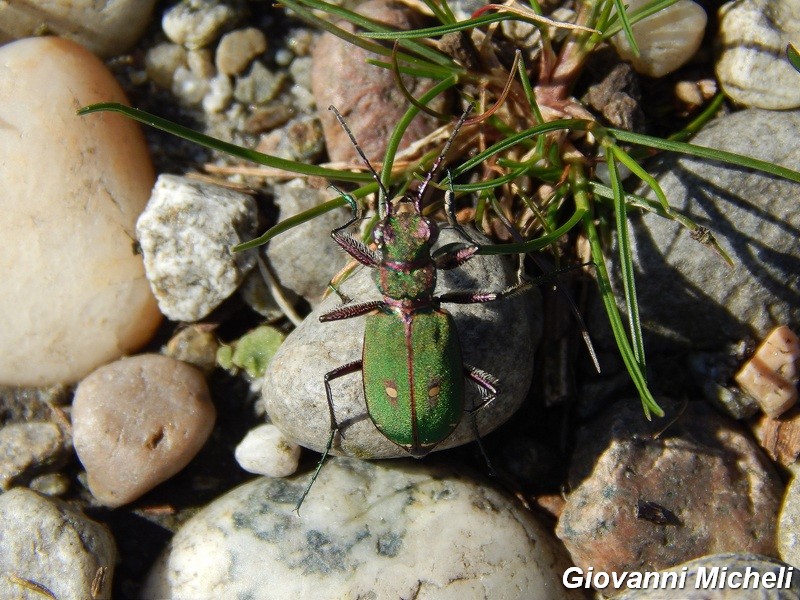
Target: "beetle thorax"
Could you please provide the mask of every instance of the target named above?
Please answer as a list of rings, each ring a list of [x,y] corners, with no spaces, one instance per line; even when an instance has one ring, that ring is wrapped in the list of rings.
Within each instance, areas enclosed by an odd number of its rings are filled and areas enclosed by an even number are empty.
[[[434,222],[414,212],[406,212],[398,214],[389,214],[376,228],[374,237],[380,252],[381,261],[377,276],[377,285],[384,297],[400,301],[428,301],[432,296],[436,281],[436,270],[431,257],[431,247],[438,237],[438,227]]]

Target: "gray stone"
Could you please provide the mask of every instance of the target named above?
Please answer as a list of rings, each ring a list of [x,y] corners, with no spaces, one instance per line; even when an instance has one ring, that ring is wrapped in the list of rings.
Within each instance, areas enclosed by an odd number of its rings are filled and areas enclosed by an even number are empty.
[[[800,599],[800,579],[790,565],[769,557],[755,554],[746,554],[729,553],[705,556],[676,566],[661,573],[677,572],[679,576],[685,572],[684,586],[677,589],[650,589],[630,590],[614,597],[614,600],[673,600],[679,597],[682,600],[795,600]],[[748,588],[738,586],[747,581],[748,573],[751,573]],[[753,574],[758,574],[758,585],[754,585],[755,579]],[[717,575],[711,584],[710,579],[716,571]],[[721,584],[724,575],[727,584]],[[739,574],[731,578],[734,573]]]
[[[365,317],[319,323],[319,316],[339,305],[340,301],[334,293],[321,303],[288,337],[270,362],[265,379],[262,395],[271,421],[281,429],[288,438],[306,447],[320,451],[325,448],[330,432],[330,420],[323,379],[327,372],[361,358]],[[496,428],[513,414],[525,398],[530,385],[533,367],[533,351],[541,333],[538,290],[533,290],[515,298],[480,304],[448,304],[443,307],[454,316],[465,362],[491,374],[500,379],[500,392],[497,399],[476,413],[479,428],[483,435]],[[405,451],[381,435],[367,416],[360,371],[332,382],[333,400],[337,419],[343,427],[343,436],[335,441],[333,452],[361,457],[378,458],[406,456]],[[516,271],[508,261],[496,256],[477,256],[458,269],[440,272],[438,294],[449,290],[500,291],[516,282]],[[374,281],[374,270],[361,268],[341,285],[340,292],[358,302],[381,299]],[[456,430],[437,449],[442,449],[463,444],[476,439],[471,419],[465,416]],[[465,407],[479,406],[482,402],[476,388],[468,383]],[[441,244],[464,241],[452,229],[444,229],[440,237]],[[385,340],[386,344],[404,342]]]
[[[200,370],[163,355],[145,354],[121,360],[98,369],[84,379],[76,389],[72,415],[75,449],[87,472],[90,491],[103,504],[114,507],[130,502],[183,469],[197,453],[208,438],[214,425],[215,412],[206,383]]]
[[[52,597],[60,600],[75,599],[110,600],[116,551],[113,539],[106,527],[89,519],[80,512],[64,502],[46,497],[25,488],[17,488],[0,495],[0,571],[4,577],[0,581],[0,595],[5,598],[19,598],[30,599],[47,597],[32,591],[24,584],[28,582],[48,590]]]
[[[757,172],[710,161],[670,156],[653,166],[651,172],[664,173],[657,178],[673,208],[708,228],[735,263],[730,268],[717,254],[695,242],[684,228],[655,214],[631,215],[631,229],[641,316],[648,351],[657,352],[666,349],[716,350],[746,338],[762,338],[778,324],[800,322],[800,212],[796,208],[800,185]],[[752,109],[724,116],[712,122],[691,141],[695,144],[735,152],[791,168],[800,168],[800,112],[772,112]],[[591,328],[593,336],[609,326],[599,322]],[[605,316],[598,302],[596,314],[605,322]],[[610,252],[612,262],[617,262],[617,251]]]
[[[266,249],[267,257],[281,286],[306,299],[313,307],[320,302],[330,280],[347,263],[347,256],[331,238],[331,231],[350,220],[350,208],[340,208],[328,212],[292,229],[270,241]],[[279,207],[278,222],[320,205],[334,197],[335,191],[310,187],[304,180],[296,179],[288,183],[275,186],[275,204]]]
[[[334,459],[326,463],[298,515],[292,511],[311,474],[287,481],[261,478],[233,490],[204,509],[181,528],[151,572],[143,590],[143,598],[199,598],[207,596],[256,599],[277,598],[484,598],[560,600],[579,596],[562,587],[559,579],[566,565],[562,548],[547,530],[508,495],[476,481],[451,466],[443,468],[400,461],[378,464],[349,459]]]
[[[719,10],[720,18],[718,38],[720,53],[716,66],[716,74],[725,93],[736,102],[746,106],[776,110],[789,109],[800,107],[800,76],[786,59],[785,51],[788,43],[796,43],[800,37],[800,3],[795,0],[738,0],[723,5]]]
[[[211,184],[173,175],[161,175],[156,183],[149,203],[137,222],[137,235],[142,248],[147,276],[162,312],[173,321],[193,321],[204,317],[235,291],[245,275],[255,264],[255,255],[253,251],[233,253],[230,247],[256,237],[257,215],[255,201],[250,196]]]
[[[34,475],[46,468],[56,468],[66,462],[68,449],[71,445],[69,439],[56,424],[49,422],[11,423],[0,428],[0,463],[0,490],[8,490],[11,486],[28,480]]]
[[[556,530],[578,568],[600,571],[653,571],[671,567],[687,559],[715,553],[736,551],[776,555],[776,519],[783,487],[773,467],[753,441],[736,423],[715,412],[703,402],[690,402],[683,406],[677,401],[659,400],[667,415],[663,420],[646,421],[637,399],[614,404],[603,416],[584,427],[579,433],[571,465],[569,482],[571,490]]]

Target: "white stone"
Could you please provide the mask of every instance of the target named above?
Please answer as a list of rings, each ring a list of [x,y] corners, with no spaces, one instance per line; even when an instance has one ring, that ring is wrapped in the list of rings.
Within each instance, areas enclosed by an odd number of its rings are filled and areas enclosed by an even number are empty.
[[[232,293],[255,263],[254,251],[233,253],[230,247],[255,237],[257,220],[256,204],[252,197],[216,185],[167,174],[159,176],[147,207],[137,222],[136,231],[143,252],[147,276],[162,312],[173,321],[195,321],[207,315]]]
[[[235,449],[235,457],[240,466],[248,472],[272,477],[286,477],[296,472],[300,456],[300,446],[286,439],[277,427],[271,424],[263,424],[251,430],[247,434]]]
[[[161,319],[144,275],[142,261],[134,249],[134,224],[148,198],[155,176],[139,125],[121,116],[107,113],[77,117],[77,108],[100,101],[127,102],[122,90],[100,60],[76,43],[53,37],[21,40],[0,48],[0,217],[0,272],[4,273],[0,294],[0,383],[18,385],[40,385],[75,382],[96,367],[136,349],[148,341]]]
[[[38,0],[34,2],[22,1],[0,2],[0,44],[13,40],[36,35],[43,31],[78,42],[96,54],[105,57],[115,56],[127,50],[138,40],[150,21],[155,0]]]
[[[677,69],[688,61],[697,51],[704,35],[707,17],[702,7],[691,0],[678,0],[676,3],[632,25],[634,37],[641,54],[636,57],[623,31],[618,33],[611,40],[621,58],[630,61],[637,72],[653,77],[660,77]],[[650,0],[626,0],[627,14],[651,2]]]
[[[325,463],[298,516],[293,509],[311,474],[291,480],[259,478],[222,496],[183,525],[152,570],[141,595],[147,598],[248,598],[255,600],[270,598],[428,598],[460,600],[474,598],[562,600],[581,596],[562,587],[560,579],[567,565],[561,545],[515,499],[452,469],[402,461],[375,463],[353,460],[333,459]]]
[[[790,109],[800,107],[800,77],[787,60],[784,52],[789,42],[797,43],[800,38],[800,3],[796,0],[740,0],[723,5],[720,9],[720,27],[718,37],[718,45],[721,51],[716,67],[716,72],[725,93],[735,101],[746,106],[777,110]]]
[[[0,596],[4,598],[24,599],[45,598],[106,600],[110,598],[116,554],[113,538],[106,527],[89,519],[79,511],[64,502],[46,497],[25,488],[16,488],[0,495]],[[50,591],[50,596],[29,590],[19,582],[27,580]]]
[[[190,49],[201,48],[211,43],[217,39],[225,26],[234,20],[236,16],[233,8],[216,0],[183,0],[165,12],[162,21],[162,28],[169,39]]]
[[[223,111],[229,105],[233,95],[233,87],[229,77],[224,74],[219,74],[211,79],[209,83],[208,90],[202,101],[203,110],[207,113],[217,113]]]
[[[171,89],[174,80],[175,74],[178,68],[187,66],[187,53],[186,49],[179,45],[170,43],[161,43],[149,49],[145,57],[145,67],[148,77],[159,86],[166,89]]]

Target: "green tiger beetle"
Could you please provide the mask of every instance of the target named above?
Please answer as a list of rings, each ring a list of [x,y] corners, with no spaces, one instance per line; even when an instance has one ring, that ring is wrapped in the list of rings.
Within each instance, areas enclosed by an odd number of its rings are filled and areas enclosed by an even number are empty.
[[[325,374],[324,383],[330,414],[330,436],[318,466],[296,507],[298,511],[321,469],[340,427],[336,418],[330,381],[361,371],[368,415],[381,434],[416,458],[424,457],[453,432],[467,411],[474,420],[474,412],[493,401],[500,389],[499,380],[481,369],[463,363],[457,328],[452,316],[440,307],[442,303],[485,303],[518,294],[532,286],[534,282],[522,281],[500,292],[452,292],[434,296],[438,270],[458,267],[475,256],[481,247],[467,237],[467,243],[451,245],[432,253],[432,247],[440,234],[437,224],[420,213],[423,196],[470,111],[465,111],[417,190],[391,201],[380,179],[338,111],[330,106],[387,200],[373,235],[376,246],[375,251],[344,231],[360,219],[357,201],[351,196],[338,190],[353,209],[353,216],[348,222],[332,231],[333,240],[359,263],[376,270],[375,281],[384,299],[354,304],[344,304],[320,316],[321,323],[366,316],[362,358],[343,365]],[[478,385],[482,392],[482,403],[465,412],[465,379]],[[456,223],[452,212],[453,188],[446,192],[447,215],[452,225],[466,235]]]

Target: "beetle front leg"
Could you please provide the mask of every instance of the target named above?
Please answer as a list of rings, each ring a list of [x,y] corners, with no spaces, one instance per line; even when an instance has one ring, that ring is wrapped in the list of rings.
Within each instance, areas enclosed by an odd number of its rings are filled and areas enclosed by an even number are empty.
[[[330,381],[361,370],[363,365],[362,360],[357,360],[339,367],[328,372],[324,376],[324,382],[329,409],[330,421],[330,434],[325,448],[319,461],[312,477],[298,501],[295,507],[295,511],[299,514],[299,510],[310,490],[317,478],[326,459],[332,448],[336,433],[341,434],[340,426],[336,418]]]

